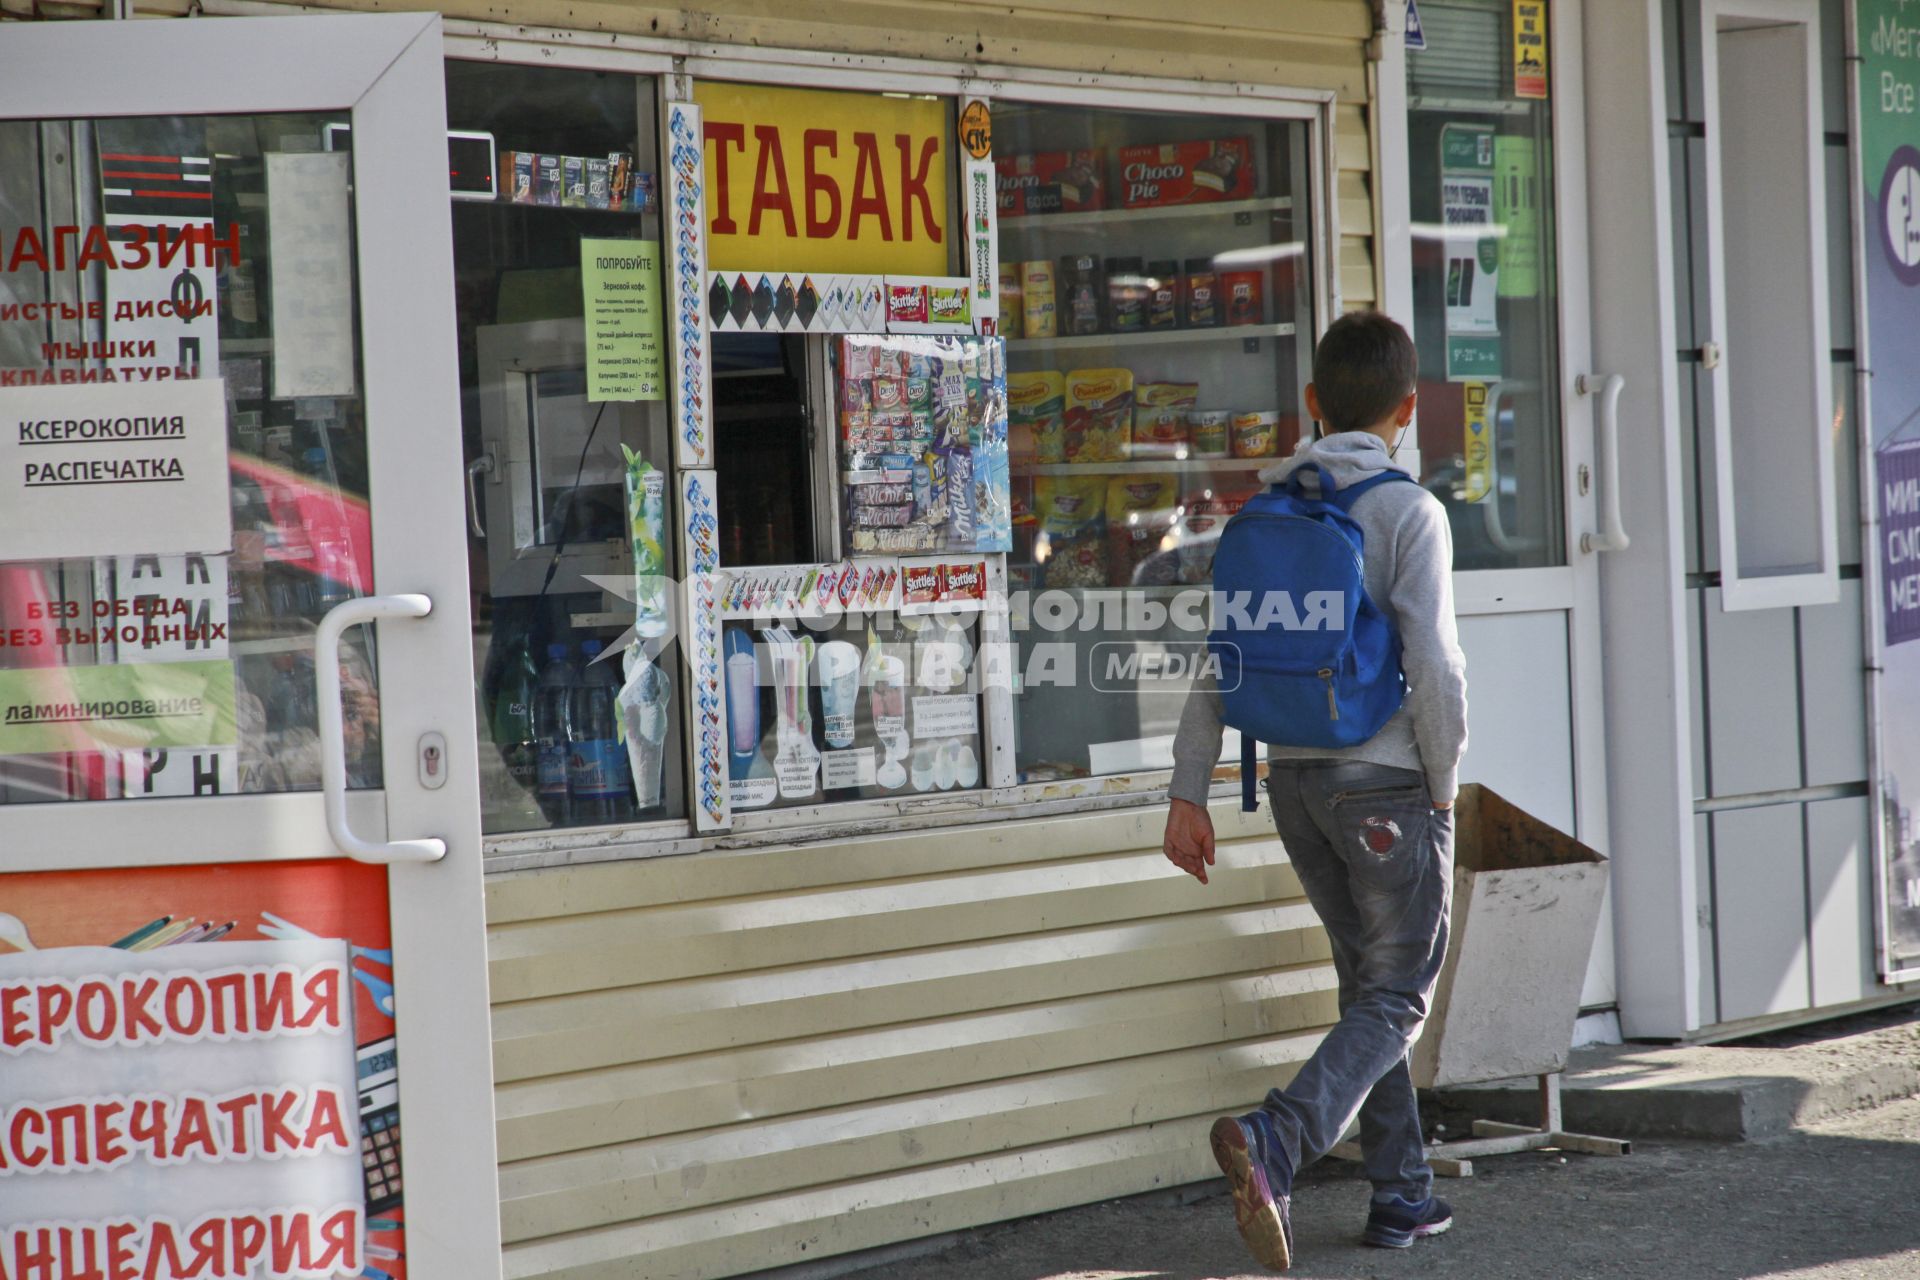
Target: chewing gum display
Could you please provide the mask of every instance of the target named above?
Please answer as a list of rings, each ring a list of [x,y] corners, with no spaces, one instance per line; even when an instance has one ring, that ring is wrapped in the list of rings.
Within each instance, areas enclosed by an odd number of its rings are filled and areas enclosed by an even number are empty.
[[[1008,494],[1006,382],[1002,339],[937,335],[847,335],[838,342],[839,408],[845,515],[850,549],[854,554],[1006,550],[1011,545],[1011,510]]]

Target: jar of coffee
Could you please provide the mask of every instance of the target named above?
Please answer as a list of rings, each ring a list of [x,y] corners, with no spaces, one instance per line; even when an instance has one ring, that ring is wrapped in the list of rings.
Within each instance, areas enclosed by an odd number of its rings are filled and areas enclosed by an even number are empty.
[[[1101,333],[1103,309],[1106,301],[1101,258],[1096,255],[1065,255],[1060,259],[1059,296],[1060,330],[1073,337]]]
[[[1164,330],[1178,328],[1182,291],[1181,264],[1176,260],[1153,261],[1147,264],[1148,286],[1150,290],[1147,307],[1146,327],[1150,330]]]
[[[1108,329],[1115,333],[1136,333],[1146,329],[1150,292],[1142,258],[1137,257],[1110,257],[1105,260]]]
[[[1212,258],[1186,259],[1184,283],[1184,324],[1194,328],[1219,327],[1222,322],[1222,308],[1217,274],[1213,268]]]

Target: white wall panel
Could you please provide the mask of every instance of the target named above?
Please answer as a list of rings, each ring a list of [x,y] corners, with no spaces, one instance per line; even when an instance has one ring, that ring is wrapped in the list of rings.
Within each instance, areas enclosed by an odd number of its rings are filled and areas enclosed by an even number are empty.
[[[1706,637],[1708,732],[1713,794],[1721,797],[1801,786],[1795,656],[1794,612],[1788,608],[1727,613],[1722,609],[1719,589],[1707,591]]]
[[[1836,604],[1799,609],[1802,702],[1807,785],[1860,782],[1868,778],[1866,698],[1862,627],[1861,581],[1851,580],[1841,582],[1841,598]]]
[[[1563,612],[1470,616],[1459,621],[1460,640],[1467,659],[1470,744],[1460,772],[1461,780],[1481,783],[1543,820],[1571,833],[1575,830],[1572,735],[1567,631]]]
[[[1811,951],[1813,1004],[1830,1005],[1859,1000],[1875,992],[1876,978],[1872,902],[1872,860],[1869,839],[1870,800],[1865,797],[1812,803],[1807,807],[1807,861],[1811,900]]]
[[[1802,849],[1801,805],[1779,805],[1756,809],[1723,812],[1713,816],[1717,896],[1716,913],[1721,1000],[1719,1019],[1724,1022],[1808,1008],[1808,963]]]

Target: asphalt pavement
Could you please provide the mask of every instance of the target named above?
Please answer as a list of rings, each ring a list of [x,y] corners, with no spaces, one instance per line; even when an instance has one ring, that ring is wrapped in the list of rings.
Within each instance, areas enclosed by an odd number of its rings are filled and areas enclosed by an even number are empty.
[[[1438,1184],[1457,1212],[1453,1230],[1401,1252],[1360,1247],[1368,1191],[1355,1166],[1328,1160],[1308,1170],[1295,1188],[1296,1276],[1302,1280],[1434,1278],[1445,1280],[1687,1280],[1728,1277],[1780,1280],[1920,1280],[1920,1097],[1816,1121],[1765,1141],[1642,1140],[1623,1158],[1535,1153],[1476,1160],[1474,1177]],[[1245,1280],[1271,1275],[1248,1258],[1233,1228],[1230,1203],[1220,1183],[1204,1185],[1181,1200],[1165,1195],[1105,1203],[979,1230],[941,1253],[860,1271],[859,1280]],[[1207,1141],[1201,1124],[1193,1141]]]

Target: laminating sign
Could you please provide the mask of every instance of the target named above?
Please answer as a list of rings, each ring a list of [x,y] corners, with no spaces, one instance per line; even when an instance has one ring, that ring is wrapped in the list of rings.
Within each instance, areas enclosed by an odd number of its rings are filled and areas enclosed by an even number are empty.
[[[152,382],[27,387],[0,391],[0,562],[140,554],[226,553],[232,544],[224,383],[219,379],[183,379]]]
[[[933,99],[702,82],[694,91],[704,119],[708,267],[715,271],[778,269],[783,272],[941,276],[949,274],[948,217],[951,130],[945,102]]]

